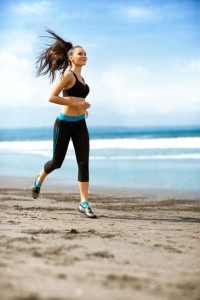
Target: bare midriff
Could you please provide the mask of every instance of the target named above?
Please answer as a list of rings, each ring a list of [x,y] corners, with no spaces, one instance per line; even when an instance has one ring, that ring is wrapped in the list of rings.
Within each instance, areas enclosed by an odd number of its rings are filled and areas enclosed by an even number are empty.
[[[73,107],[71,106],[66,105],[63,107],[62,114],[69,116],[80,116],[84,114],[85,114],[85,109],[79,108],[77,107]],[[83,101],[85,102],[85,98],[75,97],[71,96],[67,96],[69,97],[62,97],[64,98],[78,102]]]

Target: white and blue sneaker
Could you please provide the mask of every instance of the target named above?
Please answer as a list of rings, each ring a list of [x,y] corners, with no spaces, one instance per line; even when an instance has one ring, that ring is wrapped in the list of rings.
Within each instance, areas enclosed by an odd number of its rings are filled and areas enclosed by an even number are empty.
[[[37,180],[39,176],[39,174],[35,179],[34,185],[31,190],[32,192],[32,196],[35,200],[36,199],[39,197],[40,189],[42,185],[42,183],[41,183]]]
[[[94,214],[89,206],[89,203],[88,205],[84,205],[84,207],[80,202],[78,209],[79,212],[83,213],[89,218],[96,218],[98,217]],[[86,203],[85,201],[84,203]]]

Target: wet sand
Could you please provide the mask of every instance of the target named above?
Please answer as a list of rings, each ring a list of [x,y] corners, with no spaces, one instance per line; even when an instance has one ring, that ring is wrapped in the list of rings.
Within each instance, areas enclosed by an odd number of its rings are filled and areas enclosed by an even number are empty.
[[[195,300],[200,299],[200,194],[193,193],[158,191],[126,190],[90,188],[89,201],[94,212],[98,215],[98,219],[89,219],[77,211],[80,198],[78,189],[71,187],[52,187],[48,184],[42,188],[41,195],[37,200],[32,199],[30,192],[31,181],[27,180],[24,189],[20,185],[20,181],[14,180],[1,181],[0,196],[1,200],[0,221],[1,226],[0,239],[1,246],[0,267],[0,300],[71,300],[76,299],[99,300],[125,299],[130,300],[182,299]]]

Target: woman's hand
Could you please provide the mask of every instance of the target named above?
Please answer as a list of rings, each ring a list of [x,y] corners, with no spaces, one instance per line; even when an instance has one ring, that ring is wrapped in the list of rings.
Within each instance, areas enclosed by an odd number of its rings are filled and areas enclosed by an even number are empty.
[[[81,101],[76,102],[78,101],[75,102],[74,100],[74,103],[77,108],[85,109],[85,110],[89,108],[90,108],[91,105],[89,105],[91,104],[83,100]]]
[[[86,109],[85,114],[85,118],[89,117],[88,116],[88,111]]]

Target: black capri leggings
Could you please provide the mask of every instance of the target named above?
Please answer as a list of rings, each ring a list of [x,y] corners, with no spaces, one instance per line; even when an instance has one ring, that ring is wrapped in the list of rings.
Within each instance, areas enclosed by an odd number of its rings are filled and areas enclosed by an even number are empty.
[[[53,142],[53,156],[52,160],[47,162],[44,166],[44,170],[46,174],[50,173],[54,170],[61,167],[65,157],[71,136],[74,147],[77,161],[78,165],[78,181],[83,182],[89,182],[89,135],[85,119],[77,121],[69,121],[61,120],[57,118],[54,125]]]

